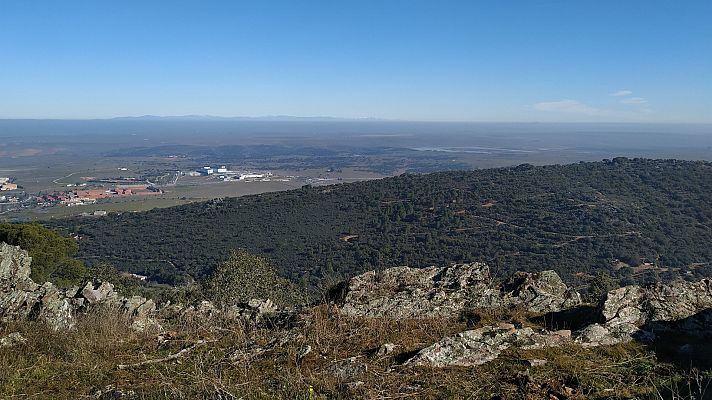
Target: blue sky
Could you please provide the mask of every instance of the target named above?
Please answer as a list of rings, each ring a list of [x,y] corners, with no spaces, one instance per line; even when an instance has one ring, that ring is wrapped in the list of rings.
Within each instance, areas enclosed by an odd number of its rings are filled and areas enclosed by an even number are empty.
[[[227,116],[253,116],[274,115],[362,117],[417,120],[498,121],[587,121],[712,122],[712,1],[606,0],[450,1],[386,0],[260,1],[112,1],[92,0],[52,1],[0,0],[0,118],[97,118],[143,114],[166,115],[205,114]]]

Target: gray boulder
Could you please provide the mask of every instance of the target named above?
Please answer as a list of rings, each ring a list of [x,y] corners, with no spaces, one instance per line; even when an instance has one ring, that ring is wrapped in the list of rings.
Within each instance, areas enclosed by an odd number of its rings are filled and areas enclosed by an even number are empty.
[[[453,317],[458,315],[469,303],[475,293],[485,303],[488,296],[497,297],[496,291],[489,288],[490,276],[488,266],[479,263],[459,264],[444,268],[432,267],[421,269],[405,267],[390,268],[381,272],[371,271],[352,278],[348,283],[341,311],[348,315],[375,317],[384,317],[402,319],[408,318]]]
[[[348,359],[339,361],[338,361],[330,365],[326,371],[340,381],[350,381],[364,376],[368,370],[368,365],[360,361],[355,356]]]
[[[677,281],[670,284],[658,284],[646,291],[644,309],[647,315],[647,319],[651,321],[674,321],[683,319],[694,315],[698,313],[702,310],[712,308],[712,280],[708,279],[704,279],[698,282]]]
[[[51,283],[47,282],[41,285],[36,284],[30,277],[31,269],[31,259],[26,252],[18,247],[0,243],[0,321],[5,322],[23,320],[34,320],[43,321],[56,330],[73,328],[76,324],[76,314],[87,311],[93,307],[100,306],[118,310],[130,319],[133,327],[138,330],[143,330],[150,326],[158,326],[153,316],[156,308],[154,302],[138,296],[124,298],[114,291],[113,285],[107,282],[96,283],[88,282],[82,289],[72,288],[65,290],[58,289]]]
[[[643,288],[636,286],[628,286],[610,291],[603,298],[599,306],[599,318],[601,322],[587,326],[577,333],[577,341],[585,346],[606,345],[629,342],[633,340],[652,341],[656,336],[655,332],[671,325],[662,323],[686,320],[686,325],[679,325],[676,329],[682,329],[681,333],[690,334],[697,330],[708,330],[710,325],[706,323],[706,317],[694,318],[706,310],[712,309],[712,283],[708,278],[698,282],[687,282],[679,281],[668,284],[658,284],[649,288]],[[684,329],[687,325],[689,329]]]
[[[531,328],[516,328],[513,324],[501,323],[500,324],[488,326],[459,333],[453,336],[447,337],[432,345],[422,350],[412,358],[406,361],[405,365],[421,366],[425,365],[435,367],[460,366],[472,366],[484,364],[497,358],[502,352],[510,347],[514,346],[526,349],[535,349],[565,345],[572,342],[571,332],[567,330],[557,331],[536,331]]]
[[[81,293],[81,297],[85,299],[88,303],[92,304],[99,303],[105,301],[117,300],[119,296],[114,290],[114,288],[112,284],[108,282],[102,282],[97,286],[95,282],[88,282],[82,290]]]
[[[37,286],[30,278],[31,269],[30,268],[32,258],[26,252],[18,247],[9,245],[0,241],[0,290],[5,291],[16,289],[23,290],[34,290]]]
[[[46,283],[41,286],[37,285],[30,277],[31,270],[30,265],[31,259],[26,252],[18,247],[0,243],[0,321],[5,322],[26,319],[37,319],[44,320],[57,329],[64,328],[69,328],[74,325],[71,306],[63,293],[50,283]]]
[[[581,303],[580,295],[575,291],[568,288],[554,271],[545,271],[538,273],[517,273],[502,285],[495,285],[487,265],[482,263],[458,264],[447,267],[431,267],[422,269],[406,267],[389,268],[381,272],[371,271],[352,278],[346,285],[341,303],[341,310],[344,314],[356,316],[393,318],[397,319],[442,317],[447,318],[459,317],[465,309],[488,309],[500,307],[522,306],[530,311],[539,313],[554,312],[573,307]]]
[[[503,284],[503,302],[508,305],[517,304],[522,304],[528,310],[532,312],[541,313],[557,312],[562,310],[571,308],[581,304],[581,297],[579,293],[567,286],[556,272],[551,270],[547,270],[536,273],[516,272]]]
[[[209,301],[203,301],[194,305],[162,305],[159,311],[160,315],[167,319],[179,319],[217,328],[221,323],[232,322],[247,323],[273,327],[280,326],[287,327],[298,314],[297,308],[279,308],[269,299],[252,299],[245,303],[237,303],[230,305],[224,305],[220,307]]]
[[[131,322],[134,330],[141,332],[151,328],[161,329],[158,321],[153,317],[156,313],[156,305],[153,300],[144,298],[140,296],[133,296],[128,298],[122,299],[122,304],[121,309]]]
[[[38,310],[36,319],[43,320],[56,330],[61,329],[67,329],[71,328],[75,325],[74,310],[69,298],[66,297],[63,292],[54,287],[51,283],[47,282],[40,288],[44,290],[44,294],[34,308]]]

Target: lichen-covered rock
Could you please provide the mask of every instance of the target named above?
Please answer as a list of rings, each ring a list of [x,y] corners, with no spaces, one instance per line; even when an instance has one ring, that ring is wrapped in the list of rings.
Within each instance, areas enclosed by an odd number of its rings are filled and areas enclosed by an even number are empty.
[[[352,278],[348,284],[342,310],[345,314],[372,317],[407,318],[442,317],[450,317],[458,315],[467,305],[473,293],[486,293],[490,278],[489,271],[486,265],[478,263],[472,264],[459,264],[443,268],[433,267],[421,269],[405,267],[390,268],[381,272],[371,271]]]
[[[670,284],[658,284],[646,291],[644,308],[647,314],[647,319],[651,321],[671,321],[683,319],[698,313],[702,310],[712,308],[712,280],[708,279],[704,279],[698,282],[675,281]]]
[[[376,352],[376,355],[382,357],[390,354],[395,350],[396,346],[395,344],[391,343],[387,343],[380,345]]]
[[[5,291],[14,289],[25,290],[34,290],[37,286],[30,278],[31,269],[30,267],[32,258],[23,250],[18,247],[9,245],[0,241],[0,290]]]
[[[115,292],[113,286],[108,282],[95,283],[90,281],[82,289],[76,288],[61,290],[48,282],[38,286],[30,277],[31,269],[31,259],[23,249],[0,242],[0,321],[35,320],[43,321],[56,330],[73,328],[76,323],[76,313],[87,311],[92,306],[104,306],[122,311],[131,321],[135,329],[143,330],[158,323],[152,318],[156,308],[154,301],[137,296],[126,299]]]
[[[447,267],[432,267],[421,269],[406,267],[389,268],[381,272],[371,271],[352,278],[346,286],[341,308],[342,312],[349,315],[372,317],[404,318],[458,317],[465,309],[507,307],[520,305],[532,312],[544,313],[558,311],[580,304],[581,300],[578,293],[568,288],[554,271],[545,271],[538,273],[517,273],[504,284],[500,286],[495,286],[487,265],[480,263],[458,264]]]
[[[74,311],[69,299],[51,283],[47,282],[40,288],[45,291],[36,308],[38,311],[36,318],[45,321],[55,329],[67,329],[72,328],[75,324]]]
[[[262,299],[251,299],[247,304],[248,307],[256,312],[261,315],[264,315],[276,313],[278,309],[273,302],[269,299],[264,300]]]
[[[649,337],[641,333],[636,326],[628,324],[615,325],[611,326],[606,324],[595,323],[585,327],[577,332],[575,342],[585,347],[591,347],[605,345],[611,345],[629,342],[633,339],[634,335],[640,333],[639,338],[642,339]]]
[[[116,300],[119,296],[114,290],[114,288],[112,284],[108,282],[101,282],[98,286],[93,282],[88,282],[82,290],[81,295],[88,303],[93,304],[98,303],[103,301],[107,301]]]
[[[678,321],[692,317],[712,308],[712,283],[707,279],[695,283],[678,281],[668,284],[658,284],[649,288],[642,288],[638,286],[628,286],[610,291],[604,296],[599,307],[601,322],[587,326],[578,332],[576,341],[586,346],[606,345],[629,342],[635,339],[641,341],[653,341],[656,336],[655,331],[671,325],[660,324],[660,322]],[[698,329],[704,329],[705,318],[691,318],[688,322],[693,330],[695,324],[699,325]],[[687,334],[687,330],[680,326]]]
[[[637,286],[627,286],[608,292],[605,296],[600,311],[607,324],[611,326],[627,324],[638,325],[644,322],[646,317],[641,306],[645,293],[643,289]]]
[[[64,295],[49,282],[39,287],[30,277],[31,270],[30,265],[31,259],[26,252],[18,247],[0,243],[0,321],[5,322],[26,319],[39,319],[44,320],[57,329],[73,326],[72,310]]]
[[[581,298],[579,293],[567,287],[557,273],[551,270],[547,270],[536,273],[517,272],[510,277],[503,285],[504,295],[504,303],[509,304],[522,304],[529,311],[541,313],[555,312],[570,308],[581,304]]]
[[[458,366],[472,366],[484,364],[497,358],[503,351],[512,346],[516,346],[526,349],[534,349],[559,346],[572,343],[571,331],[536,331],[530,328],[517,328],[511,324],[502,323],[497,325],[488,326],[459,333],[453,336],[447,337],[421,351],[404,364],[409,365],[419,366],[426,365],[435,367]]]
[[[158,311],[159,316],[168,319],[179,319],[207,326],[216,326],[225,322],[235,322],[256,324],[261,326],[274,327],[289,327],[298,315],[297,309],[291,307],[279,308],[269,299],[252,299],[245,303],[238,303],[217,307],[213,302],[203,301],[197,304],[184,306],[179,304],[171,305],[162,305]]]
[[[368,372],[368,365],[360,361],[355,357],[353,357],[348,359],[335,362],[326,369],[328,373],[341,381],[350,381],[363,376]]]
[[[42,293],[34,291],[28,291],[16,289],[9,290],[5,290],[0,293],[0,321],[5,322],[17,320],[28,319],[33,310],[34,305],[38,303]]]
[[[160,328],[159,322],[152,317],[156,314],[156,305],[154,301],[150,299],[146,299],[140,296],[133,296],[123,300],[122,308],[121,309],[124,313],[131,320],[133,329],[141,332],[151,328]]]

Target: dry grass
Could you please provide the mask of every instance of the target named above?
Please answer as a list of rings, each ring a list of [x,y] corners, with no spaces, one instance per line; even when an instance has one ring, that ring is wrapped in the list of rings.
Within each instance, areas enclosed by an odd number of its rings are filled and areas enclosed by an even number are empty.
[[[307,309],[291,329],[269,329],[251,324],[214,321],[181,320],[167,323],[167,329],[176,332],[170,340],[159,342],[156,332],[136,333],[109,312],[98,312],[82,317],[75,331],[54,332],[37,323],[24,323],[4,326],[2,334],[18,331],[27,339],[27,344],[0,350],[0,398],[36,398],[67,399],[88,398],[109,384],[121,390],[132,390],[141,399],[265,399],[282,398],[311,400],[325,398],[507,399],[596,398],[655,398],[676,384],[682,385],[689,375],[657,361],[653,353],[637,344],[588,349],[575,346],[532,351],[508,350],[498,360],[479,367],[438,369],[404,367],[400,364],[415,352],[445,336],[468,329],[467,323],[442,320],[421,320],[399,321],[345,317],[328,305]],[[368,368],[356,376],[341,381],[328,370],[335,363],[352,357]],[[175,359],[153,364],[119,369],[118,364],[134,364],[175,354],[186,348],[191,349]],[[485,315],[482,320],[501,318],[519,321],[525,318],[518,310],[510,313]],[[378,356],[377,349],[384,343],[396,344],[395,352]],[[529,367],[525,360],[533,358],[549,360],[545,366]],[[309,346],[312,350],[303,357],[299,357]],[[364,382],[358,386],[346,385],[356,381]]]

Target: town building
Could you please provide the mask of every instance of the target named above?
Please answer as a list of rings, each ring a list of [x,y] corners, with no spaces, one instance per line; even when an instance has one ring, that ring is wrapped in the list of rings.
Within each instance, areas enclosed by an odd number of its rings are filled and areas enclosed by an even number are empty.
[[[259,174],[251,173],[253,174],[248,173],[246,174],[239,175],[241,180],[248,179],[256,179],[263,178],[266,176],[263,174]]]

